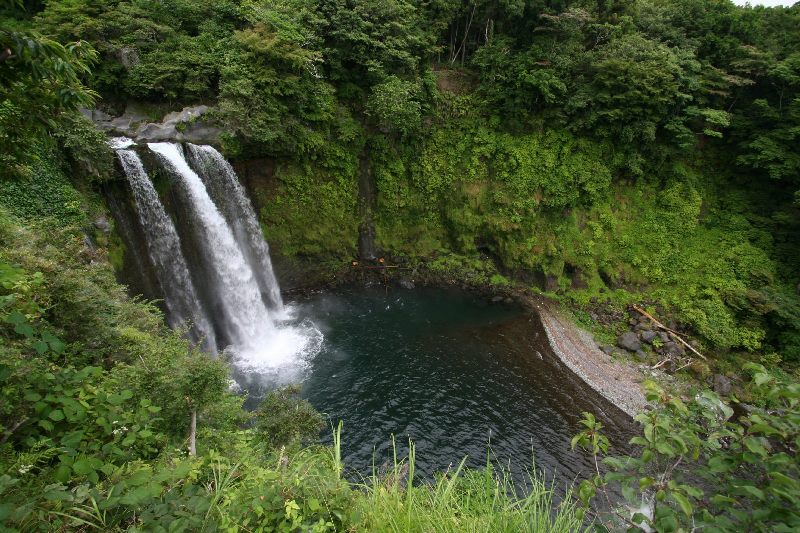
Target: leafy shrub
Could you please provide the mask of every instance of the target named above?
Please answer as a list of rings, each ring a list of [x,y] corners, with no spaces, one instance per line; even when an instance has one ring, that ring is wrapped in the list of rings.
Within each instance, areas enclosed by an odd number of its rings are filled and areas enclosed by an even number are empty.
[[[296,448],[305,443],[312,442],[318,438],[321,430],[324,426],[322,417],[311,405],[308,401],[299,397],[300,389],[299,385],[294,385],[270,392],[259,405],[254,414],[255,429],[261,441],[272,449],[284,447]]]
[[[0,204],[13,215],[28,220],[50,218],[54,225],[60,226],[86,223],[86,215],[82,208],[84,200],[60,169],[52,151],[47,145],[39,144],[38,148],[43,154],[30,163],[29,172],[26,176],[0,181]]]
[[[416,83],[400,79],[395,76],[390,76],[387,80],[372,87],[372,91],[367,102],[367,111],[381,128],[391,131],[397,131],[403,134],[411,133],[419,127],[421,120],[421,106],[418,100],[418,94],[420,90]]]
[[[762,365],[748,364],[745,369],[750,372],[752,392],[759,400],[759,406],[736,405],[729,406],[710,391],[700,392],[688,405],[652,383],[646,384],[648,400],[655,404],[654,408],[636,416],[636,420],[642,427],[642,435],[633,438],[631,443],[639,447],[638,454],[625,457],[607,457],[602,460],[609,470],[581,483],[577,494],[585,504],[601,496],[609,503],[609,489],[619,486],[630,508],[617,510],[605,523],[610,526],[626,524],[634,528],[647,527],[666,532],[699,527],[716,531],[792,531],[800,527],[800,516],[796,504],[800,491],[800,466],[797,455],[796,441],[800,432],[800,384],[772,376]],[[601,433],[602,425],[591,415],[585,412],[583,424],[587,427],[571,441],[599,458],[607,452],[609,442]]]

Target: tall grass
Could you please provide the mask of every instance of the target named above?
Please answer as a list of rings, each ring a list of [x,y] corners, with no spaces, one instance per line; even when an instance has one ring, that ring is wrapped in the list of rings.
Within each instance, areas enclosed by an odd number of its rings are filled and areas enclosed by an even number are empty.
[[[582,511],[567,492],[556,506],[553,497],[553,490],[536,471],[529,473],[529,492],[520,496],[510,475],[505,469],[497,470],[487,461],[487,466],[479,471],[464,468],[466,457],[456,468],[436,476],[433,482],[414,485],[415,457],[414,445],[410,442],[408,459],[398,460],[394,446],[394,463],[388,473],[380,475],[376,472],[360,485],[361,491],[355,502],[356,509],[361,518],[360,530],[379,532],[449,532],[458,533],[481,532],[571,532],[587,530]]]

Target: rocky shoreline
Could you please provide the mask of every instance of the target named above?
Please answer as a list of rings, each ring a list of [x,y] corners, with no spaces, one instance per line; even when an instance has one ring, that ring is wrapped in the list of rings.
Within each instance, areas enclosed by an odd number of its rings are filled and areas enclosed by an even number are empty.
[[[553,352],[567,367],[590,387],[614,405],[631,417],[644,410],[648,404],[641,386],[644,376],[631,364],[614,359],[610,355],[599,349],[591,334],[575,325],[556,304],[541,298],[532,297],[528,299],[529,306],[535,309],[541,321]]]

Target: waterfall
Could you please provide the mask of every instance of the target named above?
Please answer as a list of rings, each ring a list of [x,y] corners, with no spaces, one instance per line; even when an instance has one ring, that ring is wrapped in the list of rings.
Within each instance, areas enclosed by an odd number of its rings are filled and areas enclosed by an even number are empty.
[[[271,310],[282,313],[283,305],[279,288],[271,263],[268,246],[263,237],[262,231],[251,203],[233,168],[216,149],[210,146],[200,146],[188,144],[189,161],[200,176],[209,193],[232,229],[237,243],[254,274],[264,300]]]
[[[321,348],[324,336],[309,320],[296,318],[292,306],[284,308],[265,242],[252,206],[233,169],[217,151],[210,147],[189,145],[190,157],[203,178],[189,164],[180,145],[168,143],[149,143],[148,148],[157,156],[152,161],[169,174],[182,208],[170,216],[157,194],[130,139],[112,139],[131,186],[150,255],[163,289],[170,325],[178,325],[188,317],[194,317],[195,333],[205,335],[207,351],[215,353],[219,346],[230,360],[237,379],[277,384],[300,380],[309,361]],[[193,260],[187,263],[182,250]]]
[[[212,328],[199,303],[186,261],[181,251],[179,238],[173,223],[165,211],[136,151],[118,148],[117,153],[132,191],[137,213],[145,233],[148,254],[155,268],[157,277],[165,293],[164,298],[168,323],[173,327],[182,327],[188,319],[193,321],[193,327],[190,331],[194,339],[201,341],[205,350],[214,353],[217,348]]]
[[[211,271],[214,276],[214,289],[224,314],[223,326],[233,344],[246,351],[257,349],[273,327],[268,311],[261,298],[259,288],[252,270],[235,240],[232,230],[214,203],[201,179],[184,158],[179,145],[168,143],[149,143],[148,147],[159,156],[177,178],[192,213],[204,257],[209,262]]]

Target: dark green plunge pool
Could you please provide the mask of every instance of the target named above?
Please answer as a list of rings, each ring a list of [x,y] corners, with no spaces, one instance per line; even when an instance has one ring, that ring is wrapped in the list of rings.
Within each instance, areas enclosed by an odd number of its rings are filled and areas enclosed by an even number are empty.
[[[366,476],[392,459],[391,436],[395,435],[400,456],[405,455],[409,438],[415,442],[418,472],[428,475],[456,464],[466,455],[468,467],[485,466],[488,454],[493,462],[508,467],[518,480],[533,464],[565,482],[592,468],[588,457],[570,450],[570,439],[578,430],[582,411],[593,411],[606,425],[612,442],[625,442],[629,427],[628,418],[579,381],[552,353],[538,319],[529,311],[515,305],[493,303],[467,292],[423,288],[412,290],[361,287],[316,295],[294,304],[296,315],[310,318],[325,336],[322,349],[310,362],[302,386],[302,394],[334,424],[344,421],[342,454],[352,474]],[[330,431],[324,432],[323,440],[330,442]]]

